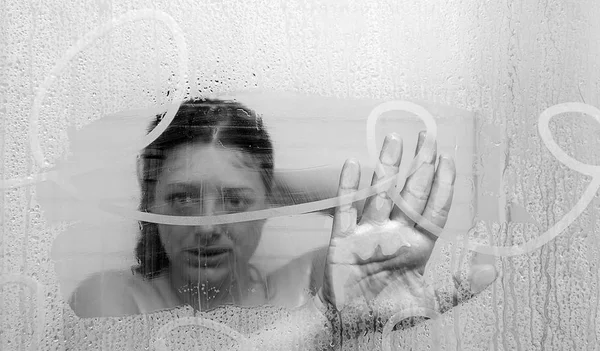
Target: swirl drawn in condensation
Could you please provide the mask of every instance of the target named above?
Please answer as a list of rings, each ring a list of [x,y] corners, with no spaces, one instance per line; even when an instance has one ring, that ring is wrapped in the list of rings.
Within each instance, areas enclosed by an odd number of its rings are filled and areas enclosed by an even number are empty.
[[[501,257],[521,255],[530,253],[540,248],[563,232],[583,213],[595,196],[600,187],[600,166],[586,164],[574,159],[566,153],[555,143],[549,128],[549,122],[552,117],[561,113],[574,112],[580,112],[594,117],[596,121],[600,124],[600,110],[590,105],[575,102],[555,105],[545,110],[540,116],[538,122],[538,130],[543,142],[551,153],[562,163],[571,169],[592,177],[593,179],[580,199],[571,210],[543,234],[521,245],[509,246],[493,246],[461,241],[457,245],[479,253],[493,255]],[[389,194],[393,202],[405,212],[410,218],[433,234],[438,236],[442,233],[443,229],[428,221],[419,214],[409,207],[397,191],[390,189]],[[425,146],[434,144],[429,133],[437,131],[430,126],[436,122],[429,118],[428,114],[414,110],[412,112],[421,117],[426,124],[428,132],[426,137]],[[372,133],[374,121],[367,126],[367,138],[371,157],[376,158]],[[375,171],[380,172],[381,176],[385,176],[385,171],[378,162]],[[379,109],[381,114],[393,108],[391,103],[387,109],[378,107],[373,111]],[[400,105],[400,110],[409,107]],[[370,117],[371,120],[374,113]]]
[[[153,343],[154,348],[160,351],[168,351],[166,340],[168,333],[178,328],[188,326],[197,326],[213,330],[227,336],[237,343],[242,351],[251,350],[251,345],[248,339],[240,333],[224,324],[206,318],[198,317],[180,317],[165,324],[159,329]]]
[[[34,313],[33,311],[31,321],[36,320],[32,327],[34,336],[32,337],[31,350],[39,351],[39,346],[41,341],[45,323],[45,311],[43,299],[45,290],[44,285],[32,277],[20,274],[8,274],[0,276],[0,287],[10,284],[16,284],[27,287],[35,296],[36,304],[37,319],[33,318]]]
[[[426,132],[425,139],[420,151],[414,158],[410,168],[406,175],[399,174],[390,177],[399,180],[406,179],[416,171],[426,160],[431,158],[437,137],[437,125],[433,116],[422,106],[412,102],[404,101],[388,101],[377,106],[372,110],[367,119],[366,132],[366,137],[369,154],[375,165],[375,172],[378,178],[383,178],[387,176],[384,168],[381,164],[377,155],[376,147],[375,128],[378,118],[385,113],[396,110],[411,112],[422,120],[426,127]],[[399,181],[390,188],[388,185],[387,193],[395,204],[410,218],[416,223],[431,233],[439,237],[442,233],[443,229],[422,216],[411,208],[404,200],[400,194]],[[388,177],[385,182],[390,178]]]
[[[430,222],[409,207],[401,196],[394,181],[401,178],[401,174],[387,178],[376,185],[360,190],[355,194],[302,204],[256,211],[222,215],[189,217],[170,216],[141,212],[101,201],[77,196],[78,191],[55,172],[47,172],[21,180],[8,180],[0,183],[2,188],[26,185],[41,181],[54,181],[71,195],[104,211],[121,216],[142,221],[176,225],[223,224],[302,214],[340,206],[364,199],[387,189],[391,199],[414,221],[433,234],[439,236],[443,229]],[[580,199],[571,210],[543,234],[519,246],[494,246],[462,241],[457,244],[462,247],[476,252],[498,256],[513,256],[530,253],[541,247],[559,235],[573,223],[585,210],[600,188],[600,166],[585,164],[570,157],[553,141],[548,125],[550,118],[556,114],[568,112],[582,112],[594,117],[600,122],[600,111],[592,106],[580,103],[567,103],[549,107],[540,115],[538,127],[540,135],[547,148],[557,159],[571,169],[594,178]],[[384,108],[385,104],[377,106],[369,116],[367,127],[367,138],[371,156],[374,155],[373,125],[375,120],[381,113],[395,109],[405,109],[413,112],[422,118],[428,127],[425,143],[431,145],[436,131],[434,120],[428,119],[427,114],[419,113],[417,105],[412,103],[396,101]],[[379,163],[377,163],[376,172],[385,175]],[[418,156],[413,163],[412,170],[418,163]]]
[[[386,176],[385,171],[379,160],[377,149],[377,144],[375,134],[375,129],[377,121],[384,113],[392,111],[405,111],[410,112],[419,117],[424,123],[426,127],[426,135],[423,146],[413,161],[410,171],[404,176],[407,177],[413,174],[426,160],[430,158],[433,151],[434,144],[437,137],[437,125],[433,116],[422,106],[412,102],[406,101],[398,101],[388,101],[377,106],[372,110],[367,119],[366,128],[366,138],[368,153],[375,165],[375,172],[378,177],[381,178]]]
[[[161,11],[150,9],[131,11],[120,17],[111,21],[88,33],[66,52],[52,69],[38,89],[35,96],[29,120],[29,132],[31,149],[35,162],[41,167],[51,166],[45,159],[41,148],[39,138],[38,121],[42,103],[50,86],[72,60],[82,51],[91,45],[100,38],[110,33],[113,29],[126,24],[149,19],[161,21],[172,33],[178,52],[178,65],[180,70],[179,85],[174,95],[173,100],[161,122],[134,147],[141,149],[156,139],[167,127],[171,122],[179,108],[180,104],[183,99],[185,88],[185,80],[188,70],[187,62],[188,58],[187,48],[184,36],[176,21],[167,14]]]
[[[88,203],[101,210],[122,217],[141,221],[171,225],[187,226],[208,225],[214,225],[258,220],[279,217],[297,215],[350,204],[367,198],[378,193],[385,191],[392,192],[395,188],[387,190],[396,180],[398,176],[391,176],[376,185],[360,190],[355,193],[313,202],[301,204],[261,210],[220,215],[206,216],[179,216],[161,215],[133,210],[123,206],[114,205],[107,201],[97,199],[85,198],[79,195],[78,192],[74,186],[61,177],[54,175],[47,178],[49,180],[54,182],[73,197],[85,203]]]
[[[95,206],[107,212],[126,217],[143,221],[175,225],[221,224],[295,215],[313,212],[328,208],[336,207],[364,199],[383,191],[387,191],[390,197],[398,207],[404,211],[411,219],[433,234],[439,236],[444,229],[432,223],[411,208],[402,197],[394,181],[400,178],[401,174],[385,178],[378,184],[358,191],[357,193],[309,203],[249,212],[210,216],[185,217],[161,215],[141,212],[101,201],[79,198],[82,201],[93,202]],[[539,128],[542,139],[550,151],[557,159],[570,168],[587,175],[593,176],[593,180],[582,197],[570,212],[539,237],[519,246],[493,246],[469,242],[461,242],[457,244],[463,247],[476,252],[498,256],[512,256],[530,253],[544,245],[568,228],[581,214],[587,207],[600,187],[600,166],[587,165],[573,159],[561,150],[552,139],[548,126],[549,119],[555,114],[567,112],[583,112],[600,119],[600,111],[589,105],[578,103],[568,103],[554,106],[543,112],[540,116]],[[401,101],[395,101],[377,106],[369,116],[367,128],[369,148],[374,150],[373,126],[378,116],[385,112],[400,109],[408,110],[422,117],[428,128],[425,144],[433,145],[436,130],[434,118],[429,118],[427,113],[418,110],[419,106],[415,104]],[[77,196],[77,190],[65,182],[60,180],[59,184],[73,196]],[[376,173],[386,176],[381,166],[377,161]],[[418,165],[420,152],[413,162],[412,170]],[[369,151],[374,157],[374,151]]]
[[[248,212],[209,216],[172,216],[143,212],[112,204],[106,201],[81,197],[69,181],[65,180],[65,175],[50,172],[45,174],[44,179],[55,183],[72,196],[84,203],[88,203],[106,212],[123,217],[140,221],[182,226],[213,225],[257,220],[309,213],[350,204],[357,201],[363,200],[380,192],[387,191],[393,199],[402,199],[397,188],[398,180],[408,176],[400,174],[391,176],[375,185],[358,191],[358,193],[308,203]],[[402,110],[414,113],[424,121],[427,128],[427,134],[424,146],[412,163],[410,175],[416,170],[427,156],[422,156],[426,152],[431,152],[437,133],[437,128],[434,118],[423,106],[407,101],[390,101],[374,107],[367,120],[367,142],[370,154],[375,155],[375,143],[374,130],[377,119],[385,112],[396,110]],[[410,209],[404,201],[397,200],[396,204],[424,228],[437,235],[441,235],[442,229],[438,227]],[[376,171],[378,175],[384,176],[380,163],[376,161]],[[76,175],[71,173],[70,178]]]
[[[40,173],[33,175],[21,178],[17,178],[4,180],[0,180],[0,189],[4,189],[15,188],[24,186],[33,185],[39,183],[44,182],[55,176],[58,173],[54,171],[49,171],[51,172]]]
[[[435,320],[440,317],[440,313],[433,309],[425,307],[416,306],[404,309],[391,317],[385,325],[382,332],[382,351],[392,351],[393,349],[391,344],[392,340],[392,334],[394,326],[407,318],[416,317],[426,317],[431,320]],[[435,351],[440,349],[438,337],[435,328],[432,328],[432,337],[433,345],[430,347]]]
[[[147,19],[161,20],[171,31],[177,45],[180,73],[179,87],[164,117],[156,128],[142,139],[135,147],[141,149],[156,139],[168,126],[176,113],[183,98],[185,77],[187,73],[187,50],[184,37],[175,20],[161,11],[147,9],[138,11],[132,11],[123,16],[108,23],[83,37],[58,61],[37,91],[29,118],[29,130],[31,148],[35,162],[42,167],[49,166],[40,148],[38,121],[42,103],[50,86],[74,57],[116,27],[132,22]],[[252,212],[215,216],[188,217],[165,216],[132,211],[99,201],[94,204],[106,211],[149,222],[183,225],[218,224],[253,220],[307,213],[351,203],[368,197],[382,191],[387,191],[394,202],[413,220],[432,233],[439,236],[442,230],[408,207],[398,192],[397,185],[392,186],[394,181],[400,179],[399,175],[386,178],[377,185],[362,190],[351,196],[345,196],[304,204]],[[499,256],[513,256],[529,253],[543,246],[567,229],[585,210],[600,188],[600,167],[582,163],[567,155],[554,141],[548,126],[551,117],[564,112],[582,112],[594,117],[600,123],[600,111],[590,105],[578,103],[566,103],[549,107],[540,116],[538,125],[540,136],[551,153],[562,163],[573,170],[592,177],[592,181],[577,204],[569,212],[542,235],[521,245],[508,247],[482,245],[474,243],[458,243],[462,246],[477,252]],[[427,127],[425,150],[431,149],[436,136],[436,124],[426,110],[417,104],[399,101],[393,101],[377,106],[371,113],[367,122],[367,145],[371,157],[377,159],[375,149],[374,126],[377,118],[384,112],[397,109],[410,111],[423,119]],[[36,326],[36,339],[34,343],[34,349],[38,346],[43,326],[43,285],[32,278],[20,275],[0,276],[0,286],[10,283],[16,283],[28,286],[37,293],[36,300],[39,316]],[[48,172],[17,179],[2,180],[0,188],[11,188],[29,185],[48,180],[56,182],[74,195],[78,192],[55,172]],[[223,325],[206,319],[196,318],[179,319],[164,326],[161,331],[170,330],[183,325],[197,325],[220,331],[230,336],[235,340],[245,342],[243,336],[232,329]],[[416,308],[402,311],[386,324],[384,332],[384,348],[388,347],[387,341],[395,320],[423,314],[430,316],[437,317],[436,311]],[[375,170],[378,176],[384,177],[385,173],[377,160]],[[408,175],[413,174],[420,158],[416,157]],[[159,338],[158,345],[163,345]]]
[[[538,130],[541,138],[545,145],[555,158],[563,164],[573,170],[593,178],[583,195],[571,210],[549,229],[538,237],[520,245],[510,246],[492,246],[479,244],[471,242],[461,242],[456,244],[460,246],[476,252],[498,256],[513,256],[531,253],[555,238],[562,233],[585,211],[589,204],[594,198],[600,188],[600,166],[585,164],[571,157],[558,146],[554,140],[551,132],[549,128],[549,123],[552,117],[562,113],[575,112],[586,114],[592,117],[600,124],[600,110],[590,105],[576,102],[555,105],[543,111],[538,120]]]

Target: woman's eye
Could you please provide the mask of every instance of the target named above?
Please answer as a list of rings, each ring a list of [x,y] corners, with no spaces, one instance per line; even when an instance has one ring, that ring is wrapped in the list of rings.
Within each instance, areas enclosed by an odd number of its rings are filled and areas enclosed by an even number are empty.
[[[200,203],[199,197],[192,195],[194,194],[184,193],[175,193],[170,196],[169,199],[172,204],[180,206],[184,206],[195,205]]]
[[[242,207],[245,203],[242,199],[236,198],[229,198],[225,200],[227,207],[232,208],[237,208]]]
[[[238,211],[243,210],[247,208],[252,204],[252,200],[247,198],[243,196],[226,194],[224,197],[224,200],[225,208],[229,210],[233,210]]]

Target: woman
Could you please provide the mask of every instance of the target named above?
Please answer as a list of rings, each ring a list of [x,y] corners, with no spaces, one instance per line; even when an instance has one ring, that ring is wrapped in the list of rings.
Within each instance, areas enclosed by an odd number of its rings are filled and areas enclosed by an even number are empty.
[[[321,323],[327,311],[351,304],[382,312],[391,300],[401,301],[403,306],[425,303],[432,306],[432,293],[424,284],[421,276],[434,246],[436,237],[422,229],[396,207],[386,193],[382,193],[367,199],[359,222],[356,204],[336,209],[330,246],[297,259],[266,277],[248,263],[260,240],[264,220],[214,225],[182,226],[140,222],[141,235],[135,251],[139,264],[132,273],[112,272],[90,277],[77,288],[69,303],[79,317],[119,316],[157,311],[187,305],[202,311],[226,304],[253,306],[268,304],[297,308],[299,314]],[[296,192],[298,181],[274,172],[273,147],[261,119],[252,111],[238,103],[214,100],[192,100],[183,103],[168,128],[152,143],[144,149],[138,161],[138,172],[142,195],[140,210],[158,214],[176,216],[205,216],[252,211],[329,197],[333,192],[320,189],[309,194]],[[431,158],[408,179],[401,195],[413,209],[440,227],[444,227],[451,202],[455,172],[452,158],[440,157],[436,168],[436,151],[431,149]],[[394,134],[385,139],[380,160],[387,175],[397,174],[402,152],[402,141]],[[360,168],[355,161],[347,161],[341,173],[338,196],[357,192],[360,180]],[[149,131],[158,125],[162,117],[158,115],[151,125]],[[282,322],[281,329],[297,322],[291,320]],[[482,284],[487,286],[495,277],[495,272]],[[372,185],[381,180],[374,175]]]

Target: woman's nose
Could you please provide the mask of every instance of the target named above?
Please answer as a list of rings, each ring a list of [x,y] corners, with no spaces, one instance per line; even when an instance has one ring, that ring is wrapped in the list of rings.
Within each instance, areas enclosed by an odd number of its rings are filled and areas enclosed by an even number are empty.
[[[223,233],[222,229],[218,226],[212,225],[201,225],[194,227],[194,234],[200,241],[203,246],[207,246],[218,240],[218,239]]]
[[[201,211],[200,211],[202,216],[211,216],[215,214],[218,210],[217,207],[218,205],[216,199],[212,197],[205,197],[202,201]]]
[[[223,234],[223,229],[221,225],[207,224],[193,227],[197,236],[201,236],[204,244],[210,244],[210,241],[214,240]],[[200,216],[212,216],[218,213],[218,202],[213,199],[204,199],[203,201],[202,208],[200,212]]]

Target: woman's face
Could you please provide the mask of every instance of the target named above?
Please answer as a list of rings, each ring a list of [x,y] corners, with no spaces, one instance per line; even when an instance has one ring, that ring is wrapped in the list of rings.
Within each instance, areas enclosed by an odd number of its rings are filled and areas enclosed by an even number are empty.
[[[264,209],[266,205],[266,190],[257,163],[247,154],[231,149],[204,144],[185,144],[171,151],[164,162],[157,184],[153,212],[162,214],[180,216],[207,216]],[[233,223],[218,225],[180,226],[159,224],[159,234],[171,264],[172,272],[189,282],[206,282],[210,285],[222,283],[235,269],[246,265],[258,245],[264,221]]]

